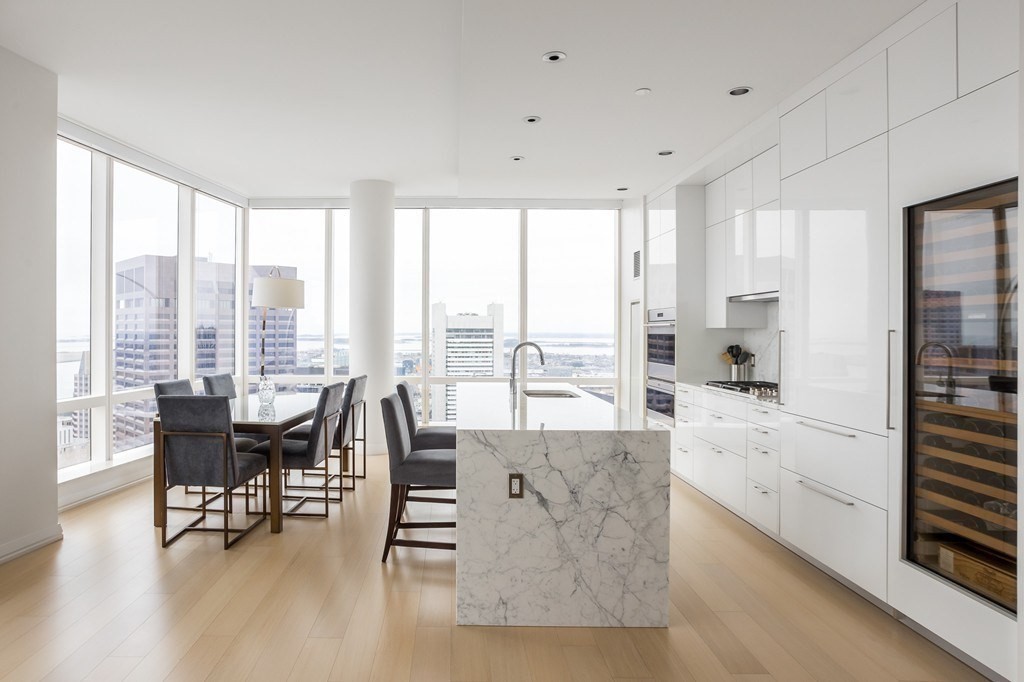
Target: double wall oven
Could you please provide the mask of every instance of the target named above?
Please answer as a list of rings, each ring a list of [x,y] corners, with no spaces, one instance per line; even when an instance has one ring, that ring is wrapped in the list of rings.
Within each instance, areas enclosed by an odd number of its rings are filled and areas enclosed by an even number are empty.
[[[646,394],[647,417],[668,424],[674,424],[675,361],[675,351],[676,321],[674,308],[649,309],[645,326],[646,332],[647,375]]]

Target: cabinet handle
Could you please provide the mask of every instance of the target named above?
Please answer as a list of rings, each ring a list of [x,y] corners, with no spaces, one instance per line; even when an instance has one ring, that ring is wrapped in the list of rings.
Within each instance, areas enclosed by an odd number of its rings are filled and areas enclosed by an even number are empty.
[[[780,329],[778,333],[778,367],[777,378],[779,386],[778,387],[778,405],[782,406],[784,405],[782,388],[783,384],[782,379],[783,355],[783,339],[785,331],[786,330]]]
[[[753,485],[752,487],[763,495],[768,495],[770,494],[768,490],[757,485]]]
[[[753,411],[764,414],[770,414],[770,412],[771,411],[758,408],[753,408]]]
[[[838,497],[828,492],[810,484],[801,479],[797,479],[797,483],[821,495],[847,506],[855,506],[855,502],[848,501]]]
[[[892,345],[892,340],[896,330],[888,329],[887,344],[886,381],[886,430],[896,430],[892,425],[891,418],[891,385]]]
[[[719,449],[712,448],[712,451],[717,454],[724,454],[724,451]]]
[[[718,415],[713,413],[712,413],[709,415],[713,418],[720,420],[724,418],[720,415]]]
[[[851,438],[855,438],[857,434],[852,434],[821,426],[798,420],[796,424],[844,437]]]
[[[765,435],[769,435],[770,433],[768,430],[753,428],[754,431]]]

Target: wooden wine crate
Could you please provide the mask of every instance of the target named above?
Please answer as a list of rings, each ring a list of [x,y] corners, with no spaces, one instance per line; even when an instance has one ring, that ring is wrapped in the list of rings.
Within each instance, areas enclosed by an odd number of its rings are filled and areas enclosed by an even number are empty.
[[[1016,578],[1015,567],[1013,563],[1001,558],[964,545],[953,543],[940,543],[939,548],[939,566],[941,570],[962,581],[978,592],[1014,610],[1016,603]]]

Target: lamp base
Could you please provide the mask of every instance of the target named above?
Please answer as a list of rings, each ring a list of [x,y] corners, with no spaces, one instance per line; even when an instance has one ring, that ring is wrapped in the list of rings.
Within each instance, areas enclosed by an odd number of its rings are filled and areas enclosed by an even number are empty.
[[[257,394],[259,405],[257,417],[260,421],[273,421],[277,415],[274,407],[275,391],[275,385],[273,381],[265,375],[261,375],[259,379]]]

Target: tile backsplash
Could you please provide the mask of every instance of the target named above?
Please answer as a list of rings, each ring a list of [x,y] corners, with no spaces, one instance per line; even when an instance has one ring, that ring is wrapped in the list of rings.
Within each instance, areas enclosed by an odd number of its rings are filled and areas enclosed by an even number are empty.
[[[767,323],[765,328],[757,329],[745,329],[743,333],[742,346],[748,351],[755,355],[755,366],[750,369],[748,376],[749,380],[778,382],[779,347],[778,343],[779,321],[779,302],[768,302],[767,307]]]

